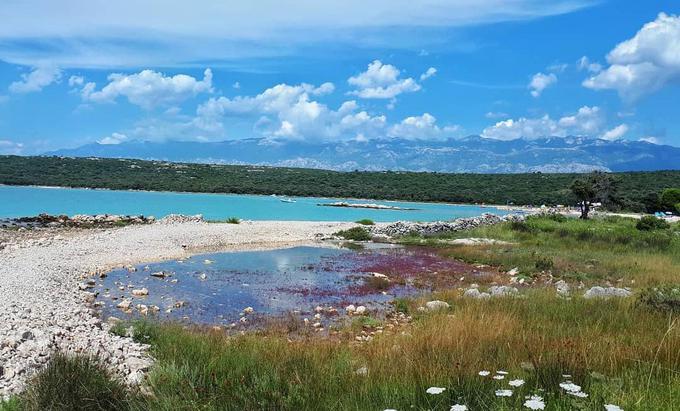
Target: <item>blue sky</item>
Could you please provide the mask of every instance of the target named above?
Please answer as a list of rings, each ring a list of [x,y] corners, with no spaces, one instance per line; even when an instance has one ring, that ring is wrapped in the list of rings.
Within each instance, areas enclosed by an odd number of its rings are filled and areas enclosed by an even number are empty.
[[[580,135],[596,138],[639,140],[680,146],[680,10],[673,1],[519,0],[431,0],[418,2],[400,0],[348,1],[337,2],[253,0],[245,4],[204,0],[186,1],[106,2],[71,0],[9,0],[0,11],[0,154],[32,154],[94,142],[114,144],[129,140],[221,140],[256,137],[276,139],[336,140],[380,138],[445,139],[475,134],[498,139]]]

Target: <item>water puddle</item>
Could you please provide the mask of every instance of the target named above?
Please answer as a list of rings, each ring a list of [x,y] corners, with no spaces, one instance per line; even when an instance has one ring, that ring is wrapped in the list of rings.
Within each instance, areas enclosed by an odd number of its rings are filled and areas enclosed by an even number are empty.
[[[252,307],[255,315],[275,316],[295,311],[312,312],[316,306],[333,307],[340,311],[348,304],[360,304],[372,309],[381,309],[396,297],[431,291],[435,289],[454,286],[462,276],[479,275],[474,267],[439,255],[436,250],[420,247],[410,248],[387,245],[372,245],[368,248],[356,249],[307,246],[263,251],[229,252],[198,255],[179,261],[174,260],[113,270],[97,285],[103,318],[114,316],[120,318],[151,315],[164,320],[188,321],[193,323],[226,325],[239,320],[245,307]],[[124,301],[130,301],[129,310],[122,310],[117,306]],[[145,295],[139,295],[142,289],[149,292]]]

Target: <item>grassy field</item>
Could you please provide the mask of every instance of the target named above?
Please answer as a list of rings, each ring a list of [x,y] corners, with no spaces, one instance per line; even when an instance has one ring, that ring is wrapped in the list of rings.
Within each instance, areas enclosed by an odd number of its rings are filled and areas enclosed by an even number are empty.
[[[83,362],[73,365],[61,358],[53,369],[38,376],[27,393],[5,407],[9,409],[46,409],[51,397],[59,398],[64,409],[87,403],[87,409],[228,410],[448,410],[455,404],[464,404],[471,410],[503,410],[526,409],[527,396],[540,396],[546,410],[605,410],[605,404],[614,404],[626,410],[680,410],[680,296],[661,298],[658,292],[644,292],[652,287],[671,288],[680,284],[680,231],[677,225],[669,230],[638,231],[633,220],[615,219],[584,221],[535,218],[523,223],[509,223],[436,238],[406,238],[403,242],[434,245],[449,256],[477,263],[518,269],[525,283],[521,298],[464,299],[461,289],[444,290],[436,295],[400,302],[397,307],[413,316],[413,321],[366,343],[354,342],[352,326],[333,337],[292,336],[278,328],[230,337],[222,332],[191,330],[177,326],[142,323],[136,325],[134,339],[150,344],[157,361],[148,378],[149,393],[124,391]],[[611,284],[632,287],[636,294],[633,298],[603,300],[583,299],[583,286]],[[504,240],[514,245],[472,246],[451,246],[444,243],[452,237],[486,237]],[[431,297],[449,302],[452,308],[439,312],[422,312],[416,309]],[[574,290],[569,298],[558,297],[548,280],[566,279]],[[571,395],[559,384],[572,380],[588,397]],[[440,394],[427,394],[429,387],[447,388]],[[497,390],[512,390],[511,397],[497,397]],[[502,380],[492,378],[499,370],[509,373]],[[84,367],[84,373],[74,373],[69,367]],[[521,379],[522,386],[510,386],[509,381]],[[483,370],[491,371],[489,376],[478,375]],[[375,327],[378,320],[364,321]]]

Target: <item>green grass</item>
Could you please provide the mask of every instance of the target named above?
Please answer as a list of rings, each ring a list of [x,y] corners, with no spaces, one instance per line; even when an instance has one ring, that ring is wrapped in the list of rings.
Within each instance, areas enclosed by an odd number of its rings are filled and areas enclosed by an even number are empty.
[[[15,409],[30,411],[55,410],[128,410],[136,400],[133,394],[120,382],[111,376],[97,361],[84,357],[69,357],[62,355],[56,355],[50,362],[47,367],[35,376],[30,382],[28,390],[17,398],[13,400]]]
[[[369,219],[363,219],[356,221],[357,224],[366,225],[373,225],[375,224],[373,220]]]
[[[346,240],[363,241],[367,241],[371,240],[370,234],[365,228],[361,227],[353,227],[346,230],[342,230],[334,234]]]

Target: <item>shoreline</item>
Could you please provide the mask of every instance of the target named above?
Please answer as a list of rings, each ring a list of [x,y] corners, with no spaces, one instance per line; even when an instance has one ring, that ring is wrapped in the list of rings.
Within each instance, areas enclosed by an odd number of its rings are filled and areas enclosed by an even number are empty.
[[[67,228],[12,231],[0,230],[0,240],[9,237],[0,250],[0,345],[12,347],[0,352],[0,365],[4,370],[0,377],[0,398],[19,393],[33,373],[45,365],[54,351],[93,355],[105,359],[112,369],[130,385],[139,383],[152,362],[146,351],[148,347],[109,333],[111,325],[97,316],[93,308],[95,287],[88,285],[88,281],[98,275],[119,267],[182,258],[203,253],[273,249],[305,245],[321,244],[319,240],[336,232],[357,225],[352,223],[257,221],[250,221],[239,224],[195,222],[186,223],[133,225],[118,228],[73,229]]]

